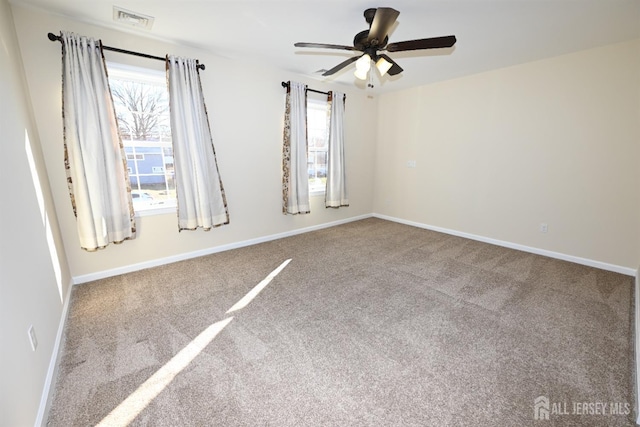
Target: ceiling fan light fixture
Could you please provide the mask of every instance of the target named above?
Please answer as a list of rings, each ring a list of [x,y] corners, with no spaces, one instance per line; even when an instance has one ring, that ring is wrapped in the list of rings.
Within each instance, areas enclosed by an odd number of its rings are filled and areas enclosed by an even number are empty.
[[[356,70],[364,72],[365,74],[369,71],[371,64],[371,58],[368,54],[364,54],[355,62]]]
[[[356,69],[356,70],[354,73],[355,77],[361,80],[366,80],[367,78],[368,70]]]
[[[355,77],[361,80],[367,80],[367,75],[370,69],[371,65],[371,57],[365,53],[355,62],[356,70],[354,73]]]
[[[384,76],[389,70],[392,66],[393,64],[381,57],[376,63],[376,67],[378,70],[381,76]]]

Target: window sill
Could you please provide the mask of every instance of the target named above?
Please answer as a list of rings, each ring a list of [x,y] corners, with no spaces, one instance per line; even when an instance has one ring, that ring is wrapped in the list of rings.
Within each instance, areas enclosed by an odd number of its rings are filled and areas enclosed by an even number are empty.
[[[176,214],[177,210],[176,206],[167,206],[169,207],[156,208],[152,209],[136,210],[135,213],[135,217],[140,217],[160,215],[167,214]]]
[[[316,191],[310,191],[309,195],[311,196],[309,197],[320,197],[320,196],[324,197],[325,195],[325,191],[323,190],[318,190]]]

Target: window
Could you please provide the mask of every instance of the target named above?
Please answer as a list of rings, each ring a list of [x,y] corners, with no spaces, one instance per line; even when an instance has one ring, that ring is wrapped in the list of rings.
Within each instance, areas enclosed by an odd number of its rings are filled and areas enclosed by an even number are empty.
[[[176,204],[175,176],[173,166],[173,152],[172,148],[167,87],[165,74],[159,71],[108,63],[109,81],[120,132],[126,155],[132,191],[133,206],[136,212],[151,212],[168,207],[175,208]]]
[[[310,193],[324,193],[326,188],[327,159],[328,141],[328,104],[326,99],[319,99],[309,96],[307,102],[307,120],[308,142],[308,163],[309,189]]]

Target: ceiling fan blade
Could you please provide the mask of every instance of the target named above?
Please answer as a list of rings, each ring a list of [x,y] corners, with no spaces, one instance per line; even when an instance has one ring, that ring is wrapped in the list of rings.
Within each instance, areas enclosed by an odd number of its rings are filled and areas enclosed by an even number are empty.
[[[425,49],[444,48],[452,47],[456,42],[456,37],[452,35],[451,36],[447,36],[413,40],[391,43],[387,45],[386,50],[390,52],[394,52]]]
[[[402,72],[403,70],[396,62],[387,55],[385,54],[380,54],[379,57],[383,58],[387,61],[392,64],[391,68],[386,73],[392,76],[396,75]]]
[[[370,44],[374,40],[378,40],[377,45],[381,45],[384,41],[389,31],[395,22],[400,12],[394,9],[385,7],[381,7],[377,9],[371,25],[367,39]]]
[[[361,54],[360,56],[355,56],[348,59],[339,64],[331,69],[327,71],[322,74],[324,76],[328,76],[332,75],[338,71],[354,62],[362,56]]]
[[[299,42],[294,44],[295,47],[321,48],[330,49],[350,50],[351,51],[358,50],[351,46],[339,45],[330,44],[316,43]]]

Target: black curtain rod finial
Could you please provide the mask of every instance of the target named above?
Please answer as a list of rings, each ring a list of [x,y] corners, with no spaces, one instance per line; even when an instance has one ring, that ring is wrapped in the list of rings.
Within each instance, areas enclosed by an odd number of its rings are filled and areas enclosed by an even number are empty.
[[[49,31],[48,36],[49,40],[53,42],[54,41],[61,41],[61,37],[54,34],[50,32]]]

